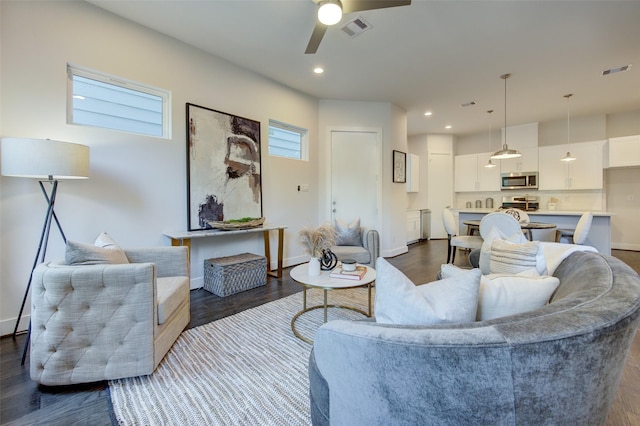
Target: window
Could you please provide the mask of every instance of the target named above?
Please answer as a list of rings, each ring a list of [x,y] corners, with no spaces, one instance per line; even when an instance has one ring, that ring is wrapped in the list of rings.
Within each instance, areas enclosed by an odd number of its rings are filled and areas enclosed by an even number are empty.
[[[269,120],[269,155],[297,159],[308,160],[308,130],[273,120]]]
[[[170,93],[171,92],[90,70],[68,65],[67,67],[69,82],[68,109],[68,123],[99,127],[134,133],[165,138],[170,138]]]

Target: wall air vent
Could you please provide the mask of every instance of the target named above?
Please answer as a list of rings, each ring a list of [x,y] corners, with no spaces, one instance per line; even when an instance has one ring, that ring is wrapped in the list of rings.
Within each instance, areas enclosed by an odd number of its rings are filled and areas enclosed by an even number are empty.
[[[373,27],[370,24],[362,18],[358,16],[345,24],[341,29],[346,33],[349,37],[354,38]]]
[[[613,68],[602,71],[602,74],[600,75],[604,76],[617,73],[620,72],[626,71],[630,69],[632,64],[628,64],[630,65],[620,66],[622,67]]]

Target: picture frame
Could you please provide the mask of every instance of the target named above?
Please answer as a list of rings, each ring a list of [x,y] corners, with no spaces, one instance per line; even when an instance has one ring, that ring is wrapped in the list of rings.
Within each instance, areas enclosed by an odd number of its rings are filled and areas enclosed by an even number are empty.
[[[262,218],[261,153],[260,122],[247,118],[188,103],[186,107],[187,132],[186,139],[187,163],[187,225],[189,231],[212,229],[210,222],[244,218]]]
[[[393,162],[392,166],[393,174],[393,183],[406,183],[406,153],[398,150],[393,150]]]

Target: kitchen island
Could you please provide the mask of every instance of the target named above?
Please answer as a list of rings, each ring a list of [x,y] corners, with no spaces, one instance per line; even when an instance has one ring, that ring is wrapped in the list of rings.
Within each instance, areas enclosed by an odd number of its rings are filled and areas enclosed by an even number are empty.
[[[611,255],[611,220],[612,212],[593,211],[593,221],[587,239],[584,244],[595,247],[602,254]],[[539,210],[527,212],[531,222],[549,223],[555,224],[557,228],[563,228],[574,229],[578,221],[584,212],[580,211]],[[497,210],[493,209],[473,208],[466,208],[462,209],[452,209],[453,212],[458,214],[459,228],[464,235],[467,226],[462,223],[468,220],[481,220],[483,216]],[[556,229],[541,229],[539,230],[533,230],[533,239],[541,241],[555,241]]]

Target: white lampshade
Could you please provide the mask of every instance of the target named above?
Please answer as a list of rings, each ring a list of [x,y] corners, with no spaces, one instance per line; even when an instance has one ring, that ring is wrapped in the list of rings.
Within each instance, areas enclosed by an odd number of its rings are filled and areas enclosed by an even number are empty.
[[[335,25],[341,20],[342,16],[342,9],[341,4],[339,0],[329,0],[327,1],[321,1],[320,6],[318,10],[318,19],[322,24],[327,25]]]
[[[54,180],[61,179],[85,179],[89,177],[89,147],[84,145],[51,140],[19,138],[3,138],[1,142],[1,172],[3,176],[22,177]]]

